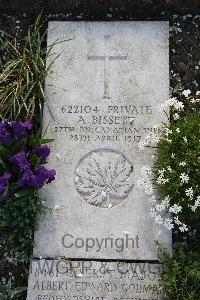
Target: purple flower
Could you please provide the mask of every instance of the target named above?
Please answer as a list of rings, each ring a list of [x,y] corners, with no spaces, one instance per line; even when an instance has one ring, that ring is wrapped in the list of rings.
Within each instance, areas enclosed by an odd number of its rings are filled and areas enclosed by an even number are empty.
[[[43,166],[39,166],[33,171],[28,168],[24,170],[22,175],[20,179],[18,180],[17,185],[22,188],[22,187],[26,186],[40,188],[46,183],[50,183],[51,181],[55,179],[56,172],[54,171],[56,170],[48,170]]]
[[[56,171],[53,169],[49,170],[48,171],[48,178],[46,183],[48,184],[49,183],[53,181],[54,179],[55,181]]]
[[[1,176],[0,177],[0,193],[4,193],[6,188],[6,186],[8,182],[11,178],[11,174],[7,171]]]
[[[40,158],[43,163],[46,163],[46,158],[49,156],[50,152],[50,148],[46,145],[42,146],[40,146],[33,149],[33,153],[34,153]]]
[[[7,132],[6,123],[2,122],[0,122],[0,141],[5,144],[7,144],[11,141],[11,137],[8,131]]]
[[[19,169],[23,170],[29,167],[30,165],[30,163],[28,162],[26,157],[27,155],[24,149],[22,150],[13,156],[9,159],[10,161],[14,166],[15,167]]]
[[[35,181],[36,177],[32,171],[28,168],[26,169],[25,169],[21,177],[18,181],[17,184],[19,187],[30,186],[35,186]]]
[[[30,122],[32,121],[23,121],[25,122],[20,122],[21,126],[27,131],[31,131],[33,127],[32,123]]]
[[[48,183],[49,183],[55,179],[56,171],[52,169],[53,170],[47,170],[44,166],[40,166],[35,169],[36,180],[35,178],[35,187],[39,188],[43,186],[45,182]]]
[[[29,121],[22,122],[20,121],[14,121],[10,123],[12,131],[12,134],[15,140],[18,140],[28,133],[31,129],[32,131],[32,123]]]

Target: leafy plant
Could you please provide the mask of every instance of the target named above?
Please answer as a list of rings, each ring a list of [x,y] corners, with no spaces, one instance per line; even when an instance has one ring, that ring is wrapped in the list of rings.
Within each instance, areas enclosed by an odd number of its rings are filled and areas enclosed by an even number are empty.
[[[167,297],[167,299],[174,300],[195,300],[200,298],[199,281],[200,283],[200,256],[199,252],[191,251],[186,251],[183,246],[183,244],[179,244],[178,249],[174,249],[174,250],[172,255],[167,255],[165,250],[165,256],[161,256],[159,259],[161,264],[163,264],[164,268],[162,275],[163,285],[164,290]],[[163,248],[159,244],[160,252],[163,252]]]
[[[155,160],[152,168],[145,166],[142,169],[143,178],[140,180],[139,184],[149,196],[150,201],[152,206],[150,212],[156,223],[170,230],[173,230],[175,243],[172,255],[164,255],[159,258],[164,267],[162,278],[164,289],[167,299],[174,300],[195,300],[200,298],[199,286],[200,278],[200,257],[199,252],[200,242],[200,187],[199,183],[200,173],[200,112],[196,107],[187,113],[183,112],[183,103],[174,98],[168,100],[168,105],[174,107],[171,111],[174,117],[174,121],[166,125],[162,129],[160,137],[153,133],[149,134],[144,141],[142,141],[141,147],[148,146],[154,146],[156,150]],[[197,100],[192,100],[192,104],[198,104]],[[190,91],[183,91],[187,97]],[[159,245],[161,253],[165,251]]]
[[[179,214],[181,222],[188,224],[192,224],[194,221],[198,222],[200,215],[200,183],[199,181],[200,175],[200,111],[193,111],[175,123],[171,123],[166,129],[158,145],[157,158],[154,164],[154,170],[158,181],[161,176],[159,171],[163,169],[163,178],[168,179],[160,185],[158,191],[161,197],[169,196],[171,206],[178,205],[180,209],[180,213]],[[174,213],[176,212],[172,211],[170,212]]]
[[[37,222],[36,218],[38,213],[42,211],[43,205],[37,194],[37,189],[50,182],[55,179],[55,171],[46,169],[44,165],[51,149],[46,145],[42,145],[48,140],[41,140],[39,133],[35,134],[32,129],[32,125],[30,121],[20,122],[14,121],[12,122],[0,122],[0,209],[0,228],[1,232],[0,243],[1,241],[0,255],[13,262],[27,261],[30,257],[32,253],[33,237]]]
[[[12,280],[10,277],[9,279],[6,283],[5,281],[0,282],[0,298],[1,300],[5,300],[18,299],[18,297],[24,294],[24,292],[28,289],[25,287],[13,287]]]
[[[165,228],[170,229],[177,227],[182,232],[188,232],[190,229],[190,233],[199,228],[200,206],[200,187],[199,183],[200,173],[200,111],[196,110],[195,109],[179,120],[170,124],[165,126],[160,137],[151,134],[149,140],[157,143],[156,147],[157,151],[153,169],[145,165],[142,171],[143,177],[140,184],[141,186],[149,196],[149,199],[152,205],[150,214],[154,218],[156,223],[160,225],[164,225]],[[171,217],[166,213],[171,212]]]
[[[45,64],[46,58],[51,55],[50,53],[57,41],[48,47],[46,45],[46,31],[45,33],[40,22],[40,18],[39,16],[34,25],[29,28],[27,37],[23,40],[19,41],[4,32],[0,31],[0,77],[0,119],[14,120],[31,119],[35,117],[38,124],[40,126],[42,118],[42,110],[44,102],[46,101],[44,91],[44,83],[46,75],[50,72],[54,59],[46,68]]]

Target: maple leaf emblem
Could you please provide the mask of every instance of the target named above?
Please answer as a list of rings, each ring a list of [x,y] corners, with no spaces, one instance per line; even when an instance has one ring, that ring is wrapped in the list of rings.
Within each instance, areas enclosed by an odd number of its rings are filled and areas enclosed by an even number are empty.
[[[100,150],[93,151],[83,159],[81,161],[77,169],[76,170],[75,185],[78,192],[84,200],[93,205],[101,207],[111,207],[116,205],[122,202],[126,198],[133,187],[132,179],[133,167],[129,160],[121,153],[111,149],[98,149]]]

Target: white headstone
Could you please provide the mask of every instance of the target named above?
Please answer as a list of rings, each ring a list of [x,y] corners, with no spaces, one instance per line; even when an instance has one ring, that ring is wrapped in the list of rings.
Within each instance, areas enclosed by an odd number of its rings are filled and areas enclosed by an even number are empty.
[[[63,43],[57,43],[53,50],[58,56],[53,66],[54,75],[47,77],[46,84],[47,105],[44,112],[44,130],[47,129],[45,137],[54,138],[49,166],[57,170],[57,180],[44,188],[41,194],[47,204],[48,209],[45,217],[41,220],[39,229],[35,235],[36,246],[33,257],[77,259],[81,259],[122,260],[157,260],[157,253],[154,241],[159,239],[166,246],[171,247],[171,235],[154,224],[149,214],[150,204],[147,197],[138,189],[137,182],[141,176],[140,171],[142,166],[152,164],[153,150],[149,148],[141,153],[138,148],[138,143],[148,132],[158,130],[154,127],[167,119],[160,109],[161,103],[168,98],[169,88],[168,33],[168,22],[50,22],[48,29],[48,45],[52,44],[56,39],[69,40]],[[51,297],[37,288],[33,289],[36,279],[34,271],[30,276],[28,300],[56,300],[75,299],[80,300],[129,299],[131,295],[140,300],[137,290],[130,290],[125,293],[119,289],[105,299],[105,292],[90,291],[89,284],[85,292],[72,288],[69,293],[65,291],[59,299],[59,292],[52,292]],[[122,280],[118,284],[139,284],[138,279]],[[119,274],[110,280],[108,284],[117,284]],[[148,297],[148,291],[141,293],[142,299],[158,299]],[[95,283],[100,280],[93,274],[90,280]],[[99,263],[93,261],[92,269],[99,268]],[[116,274],[117,263],[113,262],[114,274]],[[157,274],[155,278],[156,285],[159,280]],[[145,279],[146,285],[150,284],[149,279]],[[43,281],[41,272],[38,278]],[[47,60],[49,64],[54,56]],[[59,275],[61,281],[66,279]]]

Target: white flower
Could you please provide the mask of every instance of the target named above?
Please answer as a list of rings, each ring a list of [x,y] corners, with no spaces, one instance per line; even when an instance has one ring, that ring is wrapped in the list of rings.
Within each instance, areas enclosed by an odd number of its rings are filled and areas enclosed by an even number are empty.
[[[184,136],[183,138],[185,142],[187,142],[187,138]]]
[[[158,170],[158,173],[163,176],[165,171],[166,171],[164,168],[160,170]]]
[[[172,230],[170,229],[174,228],[173,220],[169,218],[166,218],[164,222],[164,227],[168,230]]]
[[[189,175],[184,172],[185,173],[181,173],[180,177],[181,181],[181,183],[188,183],[189,181]]]
[[[170,107],[174,107],[175,109],[179,111],[183,109],[184,108],[184,104],[181,102],[177,100],[178,99],[174,97],[172,98],[171,98],[165,101],[161,106],[161,108],[165,110],[166,109]]]
[[[149,200],[151,204],[156,204],[156,199],[155,195],[154,195],[150,197]]]
[[[188,229],[187,225],[182,223],[182,224],[179,228],[181,232],[189,231],[188,230]]]
[[[180,161],[179,166],[186,166],[186,162],[182,161],[184,162],[181,162]]]
[[[168,137],[169,134],[172,134],[172,130],[168,129],[170,128],[165,128],[165,130],[164,134]]]
[[[151,180],[146,177],[137,181],[137,184],[140,189],[143,189],[146,194],[150,196],[151,195],[152,195],[154,191],[153,186],[151,182]]]
[[[179,111],[184,109],[184,104],[182,102],[178,101],[177,101],[175,105],[174,104],[175,109],[179,110]]]
[[[159,185],[164,184],[170,181],[168,180],[170,179],[166,179],[162,176],[164,175],[160,175],[157,179],[156,181]]]
[[[167,170],[170,172],[172,172],[172,168],[169,166],[168,165]]]
[[[171,155],[172,158],[175,158],[175,154],[173,152]]]
[[[187,225],[186,225],[179,220],[178,216],[177,215],[174,219],[174,221],[179,227],[179,229],[181,232],[188,231]]]
[[[192,187],[188,189],[187,188],[185,192],[186,196],[187,196],[191,199],[193,199],[193,191]]]
[[[174,113],[173,118],[175,119],[173,120],[178,120],[180,117],[178,113]]]
[[[176,130],[177,133],[180,133],[180,129],[178,127]]]
[[[160,138],[158,136],[154,135],[153,143],[154,142],[156,144],[158,144],[160,140]]]
[[[166,207],[161,204],[156,204],[156,208],[155,206],[156,210],[156,211],[160,212],[164,210],[165,208]]]
[[[153,186],[154,185],[150,184],[146,186],[145,189],[145,193],[148,195],[152,195],[154,191]]]
[[[160,215],[156,215],[155,218],[155,223],[159,225],[163,224],[163,220],[161,216]]]
[[[183,223],[179,220],[178,216],[177,215],[174,219],[174,222],[179,226],[179,230],[182,232],[188,231],[188,229],[187,225]]]
[[[182,224],[179,219],[177,215],[174,219],[174,221],[177,225],[181,225]]]
[[[191,91],[188,89],[189,90],[185,90],[182,92],[182,96],[183,94],[186,98],[187,97],[191,94]]]
[[[165,179],[164,176],[164,172],[167,171],[163,168],[164,169],[158,170],[159,175],[156,181],[158,184],[166,184],[164,183],[169,182],[169,179]]]
[[[153,218],[157,215],[156,210],[155,208],[150,208],[150,213],[149,213],[152,218],[153,216]]]
[[[165,139],[167,142],[172,143],[172,140],[168,139]]]
[[[197,101],[193,98],[189,101],[193,104],[197,103],[195,102]]]
[[[200,205],[200,197],[199,195],[195,201],[194,205],[188,205],[190,206],[192,211],[195,212],[196,210]]]
[[[162,200],[161,205],[165,207],[166,208],[168,208],[170,204],[170,198],[171,197],[167,196],[163,199],[165,200]]]
[[[141,174],[145,176],[148,176],[152,174],[152,170],[151,167],[147,166],[143,166],[141,170]]]
[[[169,208],[169,211],[172,213],[177,214],[182,211],[182,207],[177,205],[178,204],[175,204]]]
[[[200,91],[197,91],[196,94],[197,96],[200,95]]]

